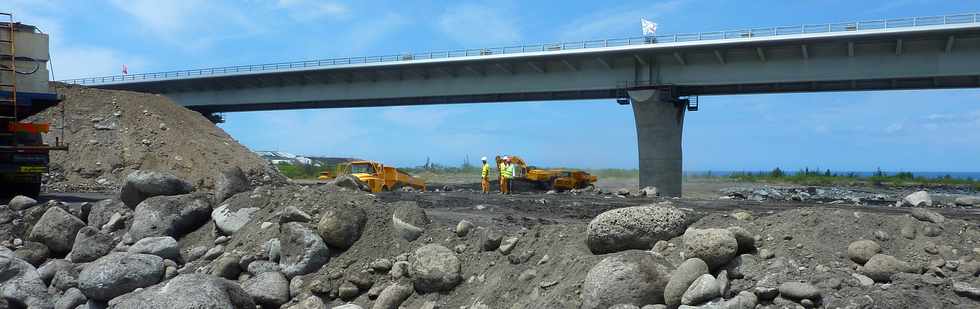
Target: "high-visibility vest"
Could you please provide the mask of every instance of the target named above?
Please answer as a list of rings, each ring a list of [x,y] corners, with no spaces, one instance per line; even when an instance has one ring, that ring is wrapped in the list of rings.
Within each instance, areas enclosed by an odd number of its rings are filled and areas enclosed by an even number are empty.
[[[489,175],[490,169],[489,164],[485,163],[484,163],[482,167],[481,177],[483,178],[487,178]]]
[[[509,167],[512,166],[508,164],[505,164],[501,165],[501,176],[504,178],[508,178],[506,179],[512,178],[513,174],[513,170]]]

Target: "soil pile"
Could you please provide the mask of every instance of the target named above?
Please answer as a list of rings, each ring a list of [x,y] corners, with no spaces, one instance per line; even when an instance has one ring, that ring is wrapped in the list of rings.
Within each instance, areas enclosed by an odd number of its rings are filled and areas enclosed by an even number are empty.
[[[238,166],[256,183],[282,180],[280,174],[265,161],[243,146],[198,113],[179,106],[164,96],[124,91],[104,90],[52,82],[52,88],[65,98],[61,103],[66,109],[64,120],[64,141],[69,147],[69,151],[51,151],[51,171],[47,180],[46,191],[112,191],[118,189],[127,174],[135,170],[168,171],[200,188],[212,188],[218,171],[230,166]],[[48,134],[46,142],[52,145],[63,124],[59,105],[34,116],[32,120],[51,122],[53,134]]]

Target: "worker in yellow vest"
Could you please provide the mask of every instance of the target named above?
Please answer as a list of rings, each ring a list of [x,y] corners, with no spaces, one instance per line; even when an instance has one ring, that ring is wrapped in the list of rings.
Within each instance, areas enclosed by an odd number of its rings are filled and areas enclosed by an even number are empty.
[[[487,157],[481,157],[482,162],[481,179],[482,192],[487,195],[490,191],[490,186],[489,177],[490,169],[489,165],[487,161]]]
[[[510,165],[511,165],[509,157],[504,156],[502,162],[499,167],[500,179],[500,190],[502,194],[509,194],[509,186],[510,178],[512,177]]]

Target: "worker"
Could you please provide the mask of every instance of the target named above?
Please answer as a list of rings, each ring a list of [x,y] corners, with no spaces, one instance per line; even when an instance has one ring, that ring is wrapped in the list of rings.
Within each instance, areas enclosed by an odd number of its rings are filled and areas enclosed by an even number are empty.
[[[512,161],[514,160],[510,157],[508,157],[506,161],[507,166],[506,164],[507,171],[506,175],[507,181],[506,180],[507,186],[507,193],[505,194],[512,194],[513,179],[516,175],[515,169],[515,165]]]
[[[510,163],[509,158],[505,156],[502,161],[499,167],[500,179],[500,190],[501,194],[509,194],[509,182],[511,175]]]
[[[481,157],[482,163],[481,178],[482,192],[487,195],[490,191],[490,184],[489,179],[490,167],[487,161],[487,157]]]

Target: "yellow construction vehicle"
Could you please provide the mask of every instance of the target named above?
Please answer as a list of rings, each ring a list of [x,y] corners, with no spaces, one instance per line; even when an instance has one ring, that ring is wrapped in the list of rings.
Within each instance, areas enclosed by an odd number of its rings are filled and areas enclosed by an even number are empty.
[[[597,181],[597,177],[581,170],[553,169],[541,169],[530,166],[521,158],[517,156],[506,156],[511,160],[511,164],[515,164],[515,172],[514,179],[520,181],[525,181],[534,185],[540,189],[549,190],[568,190],[585,188],[591,186]],[[497,167],[503,162],[503,156],[496,156]]]
[[[380,163],[372,161],[354,161],[337,166],[337,176],[350,175],[367,184],[371,192],[377,193],[378,192],[395,190],[399,188],[407,186],[422,191],[426,191],[426,185],[424,180],[412,176],[393,167],[386,166]]]

